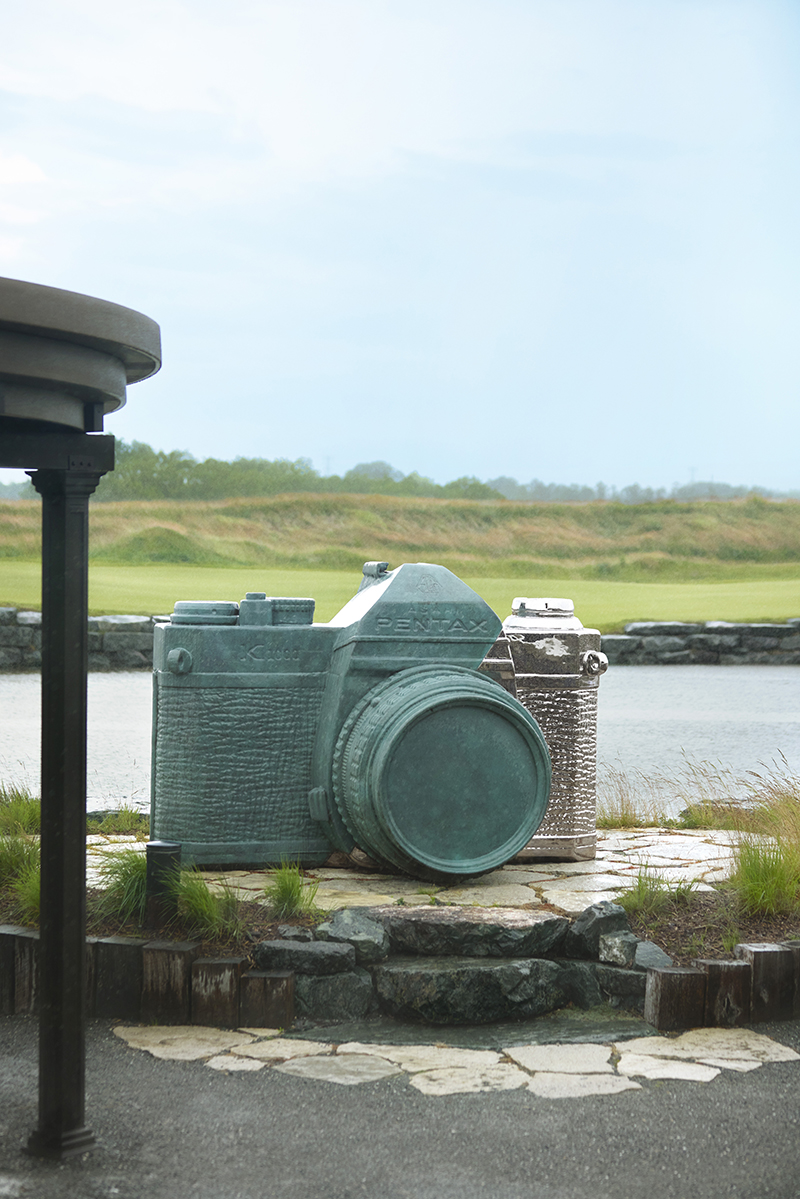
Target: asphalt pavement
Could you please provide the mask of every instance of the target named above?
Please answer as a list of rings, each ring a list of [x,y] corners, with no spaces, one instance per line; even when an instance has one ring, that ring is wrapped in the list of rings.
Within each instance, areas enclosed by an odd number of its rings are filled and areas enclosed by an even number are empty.
[[[429,1096],[418,1092],[404,1074],[348,1087],[265,1069],[251,1074],[211,1070],[201,1061],[159,1060],[114,1036],[111,1021],[90,1021],[87,1040],[87,1121],[97,1136],[97,1146],[89,1153],[61,1164],[30,1158],[22,1147],[36,1124],[38,1023],[33,1017],[0,1017],[0,1196],[28,1199],[271,1199],[479,1199],[569,1199],[585,1195],[595,1199],[796,1199],[800,1194],[800,1061],[772,1062],[748,1072],[723,1070],[711,1083],[646,1079],[640,1090],[570,1099],[543,1099],[525,1090]],[[800,1022],[757,1026],[757,1030],[800,1052]]]

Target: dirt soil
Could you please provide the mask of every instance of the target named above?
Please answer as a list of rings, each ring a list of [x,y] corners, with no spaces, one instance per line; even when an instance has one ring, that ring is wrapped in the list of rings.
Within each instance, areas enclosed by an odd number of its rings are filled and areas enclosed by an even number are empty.
[[[672,957],[676,965],[691,965],[694,958],[733,959],[732,948],[737,943],[771,943],[800,938],[800,914],[768,916],[750,916],[740,910],[732,892],[721,891],[693,893],[685,900],[671,898],[653,916],[630,915],[631,929],[640,937],[653,941]]]

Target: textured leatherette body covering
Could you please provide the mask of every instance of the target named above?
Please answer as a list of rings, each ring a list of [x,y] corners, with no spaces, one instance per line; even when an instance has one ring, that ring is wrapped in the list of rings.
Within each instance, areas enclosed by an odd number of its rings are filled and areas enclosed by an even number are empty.
[[[302,628],[237,626],[220,628],[157,625],[154,641],[153,837],[182,841],[184,859],[206,863],[263,865],[264,861],[299,860],[309,864],[320,863],[330,854],[330,843],[308,812],[312,753],[334,635],[325,625]],[[177,651],[189,655],[190,669],[183,673],[169,669],[168,658]]]

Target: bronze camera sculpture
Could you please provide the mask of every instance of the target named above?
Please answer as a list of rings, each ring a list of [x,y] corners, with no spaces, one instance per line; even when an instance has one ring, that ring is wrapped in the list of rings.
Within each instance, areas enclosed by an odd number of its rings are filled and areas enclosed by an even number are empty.
[[[155,629],[152,837],[182,842],[184,859],[200,864],[260,867],[285,860],[321,865],[335,847],[348,853],[356,845],[372,857],[413,875],[432,877],[478,874],[503,864],[530,841],[547,808],[551,768],[547,746],[538,725],[522,703],[477,669],[494,643],[502,623],[480,597],[443,566],[418,563],[387,570],[387,563],[366,563],[360,590],[328,624],[313,624],[314,600],[251,593],[241,602],[179,602],[170,620]]]

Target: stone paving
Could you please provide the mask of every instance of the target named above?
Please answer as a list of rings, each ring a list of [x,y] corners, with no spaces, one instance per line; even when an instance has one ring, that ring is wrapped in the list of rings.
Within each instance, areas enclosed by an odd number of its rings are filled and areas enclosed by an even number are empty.
[[[800,1054],[762,1034],[746,1029],[696,1029],[674,1038],[651,1036],[601,1043],[510,1044],[497,1050],[464,1048],[445,1044],[392,1045],[355,1041],[336,1043],[281,1036],[281,1030],[245,1029],[231,1031],[193,1026],[150,1026],[117,1026],[113,1031],[133,1049],[143,1050],[160,1059],[203,1062],[208,1068],[228,1072],[253,1072],[268,1068],[315,1082],[354,1085],[400,1076],[424,1095],[435,1097],[458,1093],[482,1093],[513,1089],[552,1099],[574,1099],[591,1095],[609,1095],[643,1088],[644,1082],[668,1079],[708,1084],[724,1070],[747,1072],[771,1062],[799,1061]]]
[[[731,833],[705,830],[690,831],[651,828],[598,833],[597,858],[588,862],[515,862],[479,877],[446,887],[401,876],[323,867],[308,870],[309,881],[318,884],[316,904],[324,910],[358,906],[372,907],[395,903],[418,904],[428,897],[432,903],[465,906],[531,908],[547,903],[573,917],[595,902],[612,898],[633,885],[642,867],[671,885],[692,884],[697,890],[709,890],[728,875],[731,864]],[[131,837],[94,836],[87,838],[87,875],[90,885],[97,883],[103,856],[127,846],[144,851],[144,842]],[[213,886],[226,881],[244,898],[259,901],[270,872],[230,870],[203,873]]]

